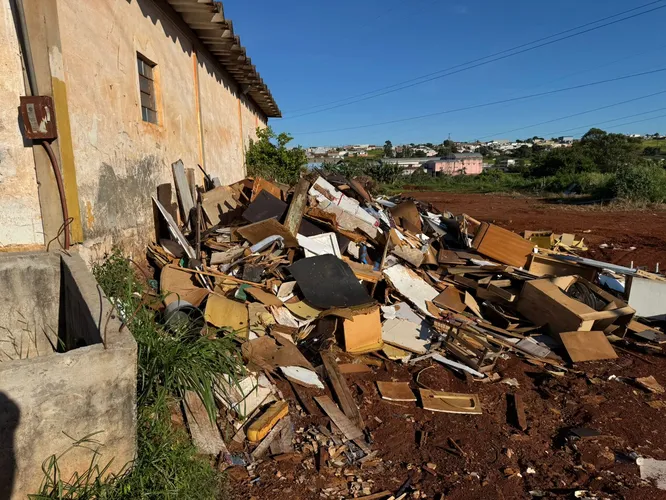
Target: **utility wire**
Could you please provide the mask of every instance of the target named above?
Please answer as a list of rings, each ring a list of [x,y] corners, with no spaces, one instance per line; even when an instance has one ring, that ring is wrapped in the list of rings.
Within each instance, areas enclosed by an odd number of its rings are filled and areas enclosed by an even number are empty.
[[[501,132],[478,137],[477,141],[488,138],[500,136],[514,132],[539,126],[587,114],[637,101],[645,99],[666,93],[666,90],[646,95],[607,105],[584,111],[536,123],[529,125],[508,130]]]
[[[592,25],[660,3],[665,0],[657,0],[638,7],[591,22],[542,38],[523,44],[486,56],[469,61],[392,85],[325,104],[301,108],[295,112],[326,106],[330,106],[322,109],[283,118],[283,120],[296,118],[335,109],[378,97],[426,83],[441,78],[452,75],[501,60],[549,45],[634,18],[666,7],[665,5],[641,12],[575,33],[546,42],[544,41]],[[539,42],[545,42],[532,47],[528,47]],[[524,49],[512,53],[506,54],[519,49]],[[495,58],[488,61],[483,61],[490,58]]]
[[[665,72],[666,68],[659,69],[612,78],[553,90],[505,99],[437,112],[416,116],[392,120],[370,124],[339,128],[312,132],[306,132],[294,133],[294,135],[310,135],[343,131],[361,129],[396,123],[416,120],[446,114],[491,106],[505,103],[518,101],[560,93],[599,85],[653,74]]]
[[[640,113],[637,113],[617,118],[594,123],[582,126],[579,126],[548,133],[546,134],[542,134],[543,137],[548,137],[546,136],[554,137],[558,134],[565,132],[582,129],[586,129],[600,125],[638,116],[641,116],[659,111],[666,110],[666,107],[663,107]],[[612,127],[616,127],[649,120],[660,118],[661,116],[653,117],[645,119],[618,125]]]

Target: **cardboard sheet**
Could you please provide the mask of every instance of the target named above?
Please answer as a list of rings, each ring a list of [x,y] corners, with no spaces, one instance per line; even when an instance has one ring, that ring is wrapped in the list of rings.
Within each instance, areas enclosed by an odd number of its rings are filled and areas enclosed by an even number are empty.
[[[205,311],[205,320],[209,323],[220,328],[229,328],[240,338],[247,338],[248,334],[249,316],[248,310],[245,304],[232,300],[218,294],[211,294],[208,299]]]

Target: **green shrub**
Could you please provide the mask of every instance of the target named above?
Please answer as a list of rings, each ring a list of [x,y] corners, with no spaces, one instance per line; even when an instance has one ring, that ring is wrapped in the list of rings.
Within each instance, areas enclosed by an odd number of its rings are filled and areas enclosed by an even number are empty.
[[[293,139],[290,135],[285,133],[275,134],[270,126],[265,128],[257,128],[257,141],[251,139],[246,156],[247,175],[260,177],[288,184],[295,184],[298,180],[307,163],[307,158],[305,152],[300,146],[295,148],[286,148],[287,144]]]
[[[621,169],[616,173],[612,188],[613,194],[618,198],[632,201],[661,202],[666,198],[666,175],[663,168],[658,166],[649,160],[646,160],[637,164]]]

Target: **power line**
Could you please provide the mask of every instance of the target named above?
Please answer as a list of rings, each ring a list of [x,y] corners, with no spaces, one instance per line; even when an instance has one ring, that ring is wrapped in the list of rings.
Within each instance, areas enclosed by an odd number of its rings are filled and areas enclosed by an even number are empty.
[[[664,115],[659,115],[657,116],[635,121],[625,123],[612,126],[611,129],[621,127],[628,125],[632,125],[632,124],[644,122],[653,120],[666,117],[666,114],[662,114]]]
[[[665,5],[641,12],[575,33],[546,42],[543,41],[592,25],[660,3],[665,0],[657,0],[638,7],[591,22],[542,38],[486,56],[469,61],[392,85],[340,100],[301,109],[297,111],[329,106],[323,109],[284,118],[282,119],[291,119],[318,113],[346,106],[371,99],[426,83],[485,65],[549,45],[615,24],[665,8]],[[531,47],[527,46],[540,42],[545,42]],[[495,58],[488,61],[479,62],[490,58]],[[507,54],[518,49],[523,49],[513,53]]]
[[[560,133],[573,131],[574,130],[584,129],[594,127],[608,123],[638,116],[641,116],[659,111],[666,110],[666,107],[663,107],[640,113],[637,113],[617,118],[594,123],[582,126],[579,126],[548,133],[546,134],[541,134],[545,137],[548,136],[553,137]],[[616,127],[653,119],[661,117],[658,116],[623,124],[613,126]]]
[[[638,97],[611,104],[588,110],[560,117],[537,123],[505,131],[478,137],[477,140],[485,139],[491,137],[497,137],[514,132],[539,126],[583,115],[614,107],[652,97],[666,93],[666,90]]]
[[[421,119],[446,114],[491,106],[505,103],[512,102],[550,95],[572,90],[580,89],[613,82],[649,75],[666,71],[666,68],[659,69],[612,78],[578,85],[549,91],[511,98],[458,108],[416,116],[363,125],[311,132],[306,132],[296,133],[293,135],[310,135],[368,128],[396,123]]]

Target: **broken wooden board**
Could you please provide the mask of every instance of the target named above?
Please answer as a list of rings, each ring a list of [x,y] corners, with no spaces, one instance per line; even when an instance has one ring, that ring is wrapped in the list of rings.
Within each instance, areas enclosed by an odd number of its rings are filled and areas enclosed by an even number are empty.
[[[363,437],[363,431],[352,423],[328,396],[319,396],[314,398],[326,414],[348,440],[361,440]]]
[[[284,242],[285,247],[294,248],[299,246],[298,242],[295,237],[291,235],[287,229],[275,219],[270,218],[244,226],[237,229],[237,233],[254,245],[259,242],[270,236],[277,235],[282,237]]]
[[[482,315],[481,314],[479,306],[475,299],[466,291],[465,294],[464,302],[467,307],[480,319],[484,319]]]
[[[221,215],[228,213],[238,208],[240,204],[236,197],[237,196],[234,190],[228,186],[221,186],[201,194],[202,208],[207,219],[214,225],[219,223],[221,219]]]
[[[270,449],[271,445],[281,434],[284,429],[290,423],[286,417],[280,420],[252,452],[251,456],[253,460],[257,460],[263,456]]]
[[[240,338],[247,338],[248,334],[249,316],[248,310],[245,304],[232,300],[216,293],[210,295],[207,302],[205,312],[205,320],[209,323],[219,328],[229,328]]]
[[[614,359],[618,356],[603,331],[572,331],[570,332],[561,332],[559,336],[572,362],[579,362],[595,360]]]
[[[288,209],[284,224],[292,235],[296,236],[302,223],[302,219],[307,206],[308,192],[310,185],[306,178],[301,178],[295,188],[291,203]]]
[[[386,320],[382,326],[382,340],[387,343],[399,348],[405,350],[419,354],[425,354],[430,344],[429,339],[430,333],[427,324],[423,323],[417,324],[407,320],[397,318]]]
[[[440,294],[438,291],[427,283],[413,271],[402,265],[398,264],[383,270],[383,274],[390,283],[396,290],[399,293],[407,299],[423,313],[428,316],[431,316],[427,308],[426,301],[431,301]]]
[[[380,316],[380,310],[377,306],[370,313],[354,315],[352,320],[345,319],[343,324],[344,332],[345,352],[358,354],[375,351],[381,348],[383,344],[382,339],[382,328]]]
[[[532,254],[535,245],[517,234],[489,223],[482,223],[474,238],[472,245],[478,252],[485,256],[502,263],[517,267],[526,268],[528,257]]]
[[[269,181],[260,177],[254,178],[253,185],[252,193],[249,201],[253,202],[262,191],[266,191],[279,200],[283,200],[283,193],[281,189],[277,186]]]
[[[319,204],[318,208],[324,211],[335,215],[337,224],[343,229],[351,231],[358,229],[374,239],[378,234],[379,221],[367,212],[360,206],[359,202],[343,194],[323,178],[319,177],[309,190],[309,194],[315,198]]]
[[[508,408],[509,413],[508,418],[509,422],[514,425],[519,429],[523,431],[527,430],[527,419],[522,398],[519,394],[507,394]]]
[[[372,368],[367,365],[359,363],[342,363],[337,365],[340,373],[347,375],[355,374],[372,373]]]
[[[417,401],[415,394],[409,386],[409,382],[393,382],[377,381],[377,386],[382,399],[392,401],[413,402]]]
[[[436,391],[420,388],[419,391],[422,404],[424,409],[437,412],[461,414],[481,414],[482,412],[479,398],[477,394],[461,394]]]
[[[405,201],[388,210],[397,221],[406,220],[410,225],[415,227],[419,233],[422,231],[422,223],[420,214],[416,205],[413,201]]]
[[[186,391],[183,405],[188,426],[192,440],[198,451],[203,454],[217,456],[222,452],[228,452],[215,421],[211,421],[203,402],[195,392],[191,391]]]
[[[160,291],[164,296],[163,300],[166,307],[174,301],[184,301],[189,303],[196,307],[198,307],[210,292],[195,283],[193,274],[183,270],[179,267],[174,265],[168,265],[163,267],[160,273]]]
[[[449,286],[433,299],[432,301],[435,305],[461,313],[466,309],[466,306],[461,299],[461,293],[455,286]]]
[[[334,355],[329,352],[322,352],[321,356],[324,367],[326,371],[337,400],[344,414],[358,427],[362,429],[365,425],[361,416],[360,412],[348,387],[344,378],[339,369]]]
[[[194,208],[194,201],[192,197],[192,192],[185,173],[184,165],[181,159],[171,165],[178,198],[180,204],[182,220],[186,221],[186,225],[189,225],[189,221],[192,209]]]
[[[410,247],[409,245],[396,245],[391,251],[391,253],[402,259],[410,264],[415,267],[420,267],[423,263],[425,258],[425,254],[419,249]]]
[[[594,281],[597,273],[597,269],[572,262],[565,262],[548,256],[543,254],[531,254],[527,270],[531,273],[538,276],[557,276],[578,275],[583,277],[590,281]]]
[[[440,264],[457,265],[464,265],[466,262],[466,260],[460,258],[455,251],[444,249],[443,248],[438,251],[437,259]]]

